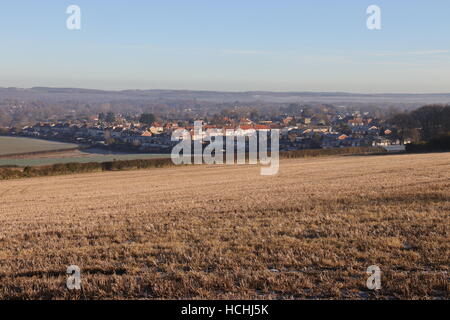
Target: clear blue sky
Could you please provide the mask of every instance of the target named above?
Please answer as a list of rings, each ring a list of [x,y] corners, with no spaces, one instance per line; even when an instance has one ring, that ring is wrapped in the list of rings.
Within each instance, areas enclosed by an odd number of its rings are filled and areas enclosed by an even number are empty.
[[[370,0],[221,0],[116,0],[112,1],[102,0],[1,0],[0,5],[0,86],[30,87],[35,86],[77,87],[107,89],[174,89],[308,91],[389,92],[450,92],[450,1],[446,0]],[[69,32],[66,27],[66,8],[72,4],[80,5],[82,13],[82,30]],[[382,31],[369,31],[366,26],[366,8],[372,4],[380,5],[382,12]]]

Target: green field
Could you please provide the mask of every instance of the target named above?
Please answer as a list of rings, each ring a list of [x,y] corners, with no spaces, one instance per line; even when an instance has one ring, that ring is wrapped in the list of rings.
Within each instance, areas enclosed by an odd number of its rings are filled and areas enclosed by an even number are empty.
[[[37,139],[17,137],[0,137],[0,156],[18,155],[10,157],[0,158],[0,166],[17,166],[21,167],[30,166],[37,166],[50,165],[60,163],[72,163],[76,162],[80,163],[99,162],[122,160],[167,158],[171,156],[167,154],[139,154],[133,153],[111,152],[104,150],[94,148],[79,150],[70,150],[79,147],[75,144],[50,141]],[[51,154],[39,155],[28,154],[28,153],[52,151],[68,149],[67,152]]]
[[[77,144],[57,142],[37,139],[19,137],[8,137],[2,136],[0,139],[0,156],[12,154],[18,154],[48,151],[77,148]]]
[[[169,158],[171,155],[163,154],[92,154],[90,155],[86,154],[70,157],[59,157],[37,158],[29,159],[25,158],[17,159],[0,159],[0,166],[17,166],[21,167],[30,166],[39,166],[56,164],[67,163],[78,163],[101,162],[124,160],[146,159],[150,159]]]

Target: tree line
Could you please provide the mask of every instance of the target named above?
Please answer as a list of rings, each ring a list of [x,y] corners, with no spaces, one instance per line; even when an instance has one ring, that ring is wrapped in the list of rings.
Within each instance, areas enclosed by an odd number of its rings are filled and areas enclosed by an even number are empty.
[[[410,112],[399,113],[393,116],[389,121],[396,128],[398,137],[402,140],[407,139],[411,139],[413,142],[410,147],[411,150],[416,148],[418,152],[420,148],[425,151],[433,149],[446,150],[450,150],[450,105],[445,105],[437,104],[435,105],[428,105],[412,111]]]

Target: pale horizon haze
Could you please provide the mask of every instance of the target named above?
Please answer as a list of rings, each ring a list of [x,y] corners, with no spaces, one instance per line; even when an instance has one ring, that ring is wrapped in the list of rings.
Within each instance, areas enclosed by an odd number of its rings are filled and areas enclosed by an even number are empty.
[[[169,89],[235,91],[324,91],[362,93],[450,93],[450,2],[445,0],[417,1],[377,1],[355,0],[333,1],[318,0],[314,1],[253,1],[199,1],[107,1],[91,0],[53,1],[49,0],[35,1],[16,0],[0,2],[0,35],[2,45],[0,56],[0,87],[72,87],[111,90],[136,89]],[[81,30],[68,30],[66,26],[67,15],[66,10],[69,5],[78,5],[81,9]],[[366,8],[371,5],[378,5],[381,9],[381,30],[368,30]]]

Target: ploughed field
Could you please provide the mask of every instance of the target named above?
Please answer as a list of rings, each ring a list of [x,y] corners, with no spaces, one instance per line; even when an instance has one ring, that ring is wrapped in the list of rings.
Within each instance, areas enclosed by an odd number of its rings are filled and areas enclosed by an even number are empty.
[[[259,166],[190,166],[145,170],[97,173],[4,181],[0,182],[0,298],[57,298],[62,299],[125,298],[167,299],[182,298],[247,299],[348,298],[352,299],[385,298],[430,299],[450,297],[450,153],[434,154],[373,156],[346,156],[311,159],[281,160],[279,174],[275,176],[260,176]],[[74,264],[81,268],[82,291],[69,291],[66,287],[66,268]],[[366,287],[367,267],[377,264],[381,269],[381,289],[373,292]]]

